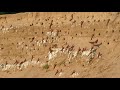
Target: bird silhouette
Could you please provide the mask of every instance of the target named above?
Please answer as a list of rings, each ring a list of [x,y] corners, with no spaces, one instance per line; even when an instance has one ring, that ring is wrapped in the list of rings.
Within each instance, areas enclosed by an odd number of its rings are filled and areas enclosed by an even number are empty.
[[[98,38],[95,42],[96,44],[98,42]]]
[[[56,75],[60,72],[57,70],[55,74]]]
[[[102,56],[102,55],[99,51],[98,56],[98,58]]]
[[[17,59],[14,64],[18,64],[18,63]]]
[[[98,48],[101,44],[102,46],[102,43],[98,44],[94,44],[94,46],[98,46]]]
[[[91,39],[92,40],[94,36],[94,34],[92,34]]]
[[[90,42],[88,43],[94,44],[98,42],[98,38],[96,41]]]
[[[53,67],[54,70],[57,65],[57,63],[56,61]]]
[[[75,73],[75,70],[73,70],[71,74],[71,75]]]

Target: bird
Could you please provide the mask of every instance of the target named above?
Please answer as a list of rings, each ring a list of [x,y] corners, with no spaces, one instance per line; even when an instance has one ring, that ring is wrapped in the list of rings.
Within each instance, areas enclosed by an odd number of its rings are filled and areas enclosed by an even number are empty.
[[[27,61],[26,58],[23,62],[23,63]]]
[[[64,48],[63,45],[61,50],[62,52]]]
[[[64,71],[62,70],[61,68],[60,72]]]
[[[71,48],[74,48],[74,45],[72,45]]]
[[[102,55],[99,51],[98,56],[99,59]]]
[[[94,44],[94,46],[100,47],[98,46],[102,45],[102,43],[98,44]]]
[[[57,63],[56,61],[53,67],[54,70],[57,65]]]
[[[68,44],[66,48],[69,48],[69,46]]]
[[[98,38],[95,42],[96,44],[98,42]]]
[[[49,52],[52,53],[53,51],[50,46],[49,48]]]
[[[86,50],[84,49],[83,47],[82,52]]]
[[[98,42],[98,38],[97,40],[93,42],[89,42],[89,43],[94,44]]]
[[[90,44],[94,44],[96,42],[89,42]]]
[[[92,40],[94,36],[94,34],[92,34],[91,39]]]
[[[72,76],[75,72],[75,71],[74,69],[71,74]]]
[[[92,51],[94,47],[92,45],[91,49]]]
[[[82,50],[81,49],[79,46],[78,51],[78,52]]]
[[[55,74],[56,75],[60,72],[57,70]]]
[[[20,62],[20,66],[21,65],[25,62],[26,62],[26,58],[24,61]]]
[[[18,64],[18,63],[17,59],[14,64]]]

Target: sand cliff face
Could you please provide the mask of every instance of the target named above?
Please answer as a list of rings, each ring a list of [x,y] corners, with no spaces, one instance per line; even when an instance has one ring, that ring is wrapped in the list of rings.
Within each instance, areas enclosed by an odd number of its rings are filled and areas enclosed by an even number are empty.
[[[0,24],[4,26],[9,27],[9,25],[18,26],[30,26],[28,25],[33,24],[35,26],[40,26],[49,27],[49,26],[52,20],[53,22],[53,26],[58,26],[65,25],[65,26],[70,24],[75,23],[75,25],[79,25],[81,21],[83,21],[87,24],[91,24],[98,21],[100,27],[101,23],[102,24],[106,23],[109,18],[111,20],[109,21],[113,24],[115,18],[115,21],[119,21],[119,18],[117,18],[117,13],[111,12],[112,13],[106,12],[80,12],[82,13],[75,12],[71,13],[73,12],[65,12],[67,13],[58,12],[54,13],[56,12],[50,13],[52,12],[45,12],[47,13],[43,12],[39,13],[33,12],[34,13],[30,12],[28,12],[26,13],[13,14],[9,15],[1,15],[0,20]],[[103,28],[105,28],[106,26],[103,27],[103,24],[102,27]],[[83,27],[85,26],[82,27],[84,28],[87,26]],[[42,25],[40,24],[43,23]],[[99,21],[100,19],[100,23]]]
[[[119,50],[120,46],[119,44],[120,40],[119,35],[120,37],[120,28],[119,24],[120,18],[119,13],[115,12],[27,12],[23,13],[4,15],[0,15],[0,66],[0,77],[83,77],[81,78],[88,77],[120,77],[119,62]],[[97,40],[99,40],[94,44],[90,44]],[[93,45],[93,49],[91,49],[92,47]]]

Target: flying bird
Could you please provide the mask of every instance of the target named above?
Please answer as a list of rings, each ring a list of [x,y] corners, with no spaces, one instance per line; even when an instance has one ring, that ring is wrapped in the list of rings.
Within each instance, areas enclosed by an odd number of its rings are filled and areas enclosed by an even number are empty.
[[[98,44],[95,45],[94,43],[94,46],[98,46],[98,48],[101,44],[102,46],[102,43]]]
[[[75,73],[75,70],[73,70],[71,74],[71,75]]]
[[[94,44],[98,42],[98,38],[96,41],[90,42],[88,43]]]

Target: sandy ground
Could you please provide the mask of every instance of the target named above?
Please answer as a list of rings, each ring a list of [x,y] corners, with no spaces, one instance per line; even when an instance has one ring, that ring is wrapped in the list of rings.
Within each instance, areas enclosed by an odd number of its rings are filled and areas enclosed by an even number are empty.
[[[25,12],[27,13],[23,13],[4,15],[0,15],[0,78],[36,78],[115,78],[119,78],[120,76],[120,24],[120,17],[119,13],[115,12]],[[95,46],[95,48],[97,47],[96,53],[94,58],[88,63],[87,60],[89,59],[88,56],[84,57],[81,56],[81,54],[77,54],[77,56],[69,61],[68,57],[68,53],[66,54],[58,52],[55,58],[49,60],[48,57],[49,47],[55,48],[59,48],[64,47],[64,49],[67,45],[71,46],[74,45],[74,49],[71,51],[76,51],[80,47],[82,51],[83,48],[90,49],[92,45],[88,42],[93,42],[97,40],[98,38],[98,44],[102,43],[99,47]],[[54,36],[46,34],[49,32],[56,32],[58,33]],[[22,64],[29,61],[29,65],[25,64],[24,65]],[[13,67],[7,67],[7,65],[13,65]],[[101,57],[97,56],[100,51]],[[47,41],[45,43],[40,41],[42,41],[43,40]],[[36,63],[32,63],[32,61],[36,61]],[[20,67],[18,66],[17,68],[17,65],[21,65]],[[93,37],[92,39],[92,35],[94,35]],[[57,46],[54,45],[56,44]]]

